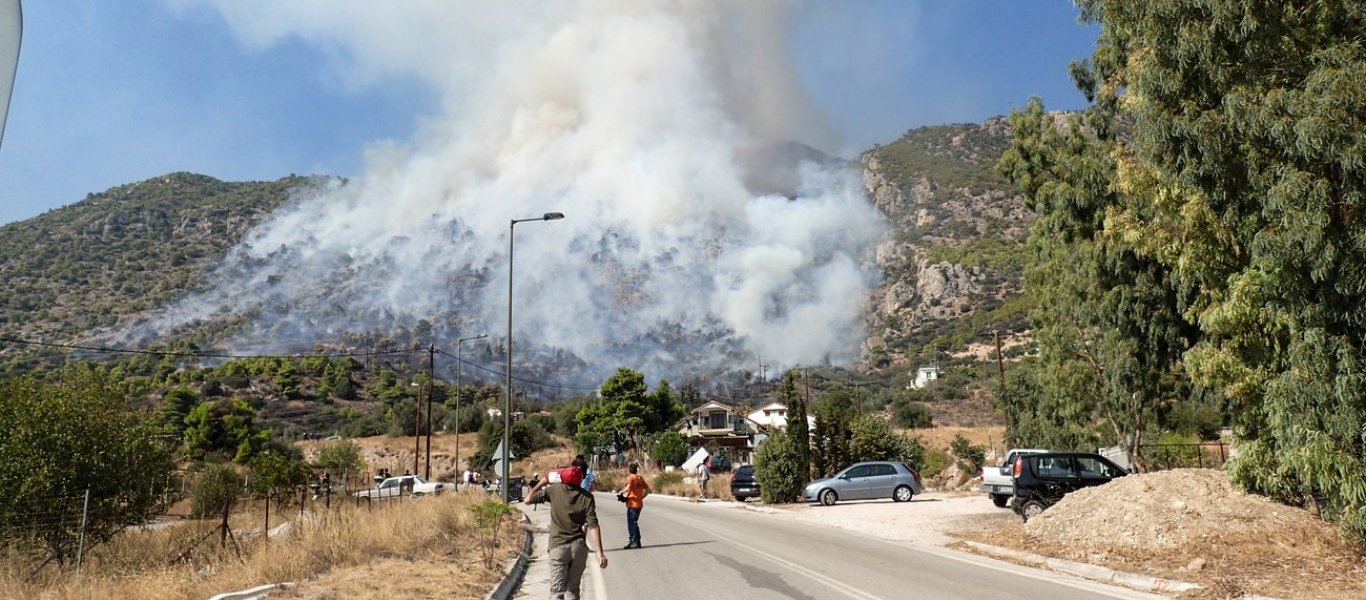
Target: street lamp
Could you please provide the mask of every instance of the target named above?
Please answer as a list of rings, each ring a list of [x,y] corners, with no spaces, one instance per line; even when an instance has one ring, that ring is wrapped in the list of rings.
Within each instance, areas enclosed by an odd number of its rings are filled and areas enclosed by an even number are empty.
[[[455,433],[455,467],[459,469],[459,453],[460,415],[460,406],[461,398],[460,394],[463,363],[462,352],[463,343],[468,341],[488,338],[487,334],[480,334],[476,336],[457,339],[457,371],[456,394]]]
[[[509,235],[509,276],[506,362],[505,403],[503,412],[504,420],[501,460],[501,495],[503,502],[510,503],[509,486],[510,421],[512,392],[513,314],[513,265],[515,230],[515,225],[522,222],[559,220],[564,218],[564,214],[557,212],[547,212],[541,218],[514,219],[510,220]]]

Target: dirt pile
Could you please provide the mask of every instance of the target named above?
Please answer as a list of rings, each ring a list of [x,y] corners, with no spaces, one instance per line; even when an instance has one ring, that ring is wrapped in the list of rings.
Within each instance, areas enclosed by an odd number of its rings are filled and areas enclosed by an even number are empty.
[[[1303,510],[1279,504],[1262,497],[1253,496],[1234,489],[1225,472],[1206,469],[1179,469],[1120,478],[1102,486],[1077,491],[1026,524],[1026,533],[1051,542],[1143,548],[1173,548],[1196,542],[1233,538],[1266,539],[1297,531],[1319,533],[1331,528]]]

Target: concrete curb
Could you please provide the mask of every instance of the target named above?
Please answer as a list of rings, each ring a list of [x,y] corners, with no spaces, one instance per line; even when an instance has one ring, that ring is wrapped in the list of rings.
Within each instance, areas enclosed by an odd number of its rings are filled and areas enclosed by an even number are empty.
[[[501,582],[486,596],[484,600],[510,600],[520,585],[527,571],[527,565],[532,552],[533,534],[529,526],[531,521],[527,514],[522,514],[522,522],[524,526],[524,536],[523,547],[516,560],[509,565]]]
[[[963,543],[986,554],[1015,560],[1036,566],[1046,567],[1053,570],[1085,578],[1151,592],[1172,592],[1179,593],[1200,588],[1198,584],[1145,575],[1121,572],[1104,567],[1060,559],[1050,558],[1033,554],[989,545],[971,541],[964,541]]]
[[[295,584],[291,582],[286,582],[259,586],[245,590],[222,593],[211,597],[209,600],[258,600],[266,597],[271,592],[277,589],[285,589]]]

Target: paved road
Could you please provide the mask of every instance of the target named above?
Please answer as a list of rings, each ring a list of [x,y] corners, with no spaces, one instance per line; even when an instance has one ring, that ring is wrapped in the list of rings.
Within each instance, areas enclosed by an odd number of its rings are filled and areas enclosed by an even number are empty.
[[[605,572],[591,564],[582,582],[586,598],[597,600],[714,600],[722,598],[823,600],[980,599],[1002,600],[1025,599],[1162,598],[1155,596],[937,548],[924,548],[738,508],[728,501],[698,504],[657,497],[648,499],[642,518],[643,549],[621,550],[626,541],[624,507],[609,494],[596,495],[610,564]],[[532,574],[518,597],[547,598],[543,575]],[[545,535],[537,538],[536,550],[543,573]],[[904,508],[915,510],[914,502]]]

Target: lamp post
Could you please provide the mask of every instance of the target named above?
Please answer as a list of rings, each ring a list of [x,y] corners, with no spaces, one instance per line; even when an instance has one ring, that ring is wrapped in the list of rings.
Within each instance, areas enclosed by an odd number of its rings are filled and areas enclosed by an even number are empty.
[[[515,230],[515,225],[522,222],[559,220],[564,218],[563,213],[549,212],[539,218],[511,219],[509,230],[509,257],[508,315],[507,330],[505,401],[503,413],[504,419],[500,475],[501,485],[501,496],[504,503],[510,503],[509,486],[510,422],[512,391],[513,316],[513,265]]]
[[[457,339],[457,371],[456,394],[455,459],[455,468],[459,469],[459,448],[460,420],[461,384],[463,364],[462,351],[463,343],[468,341],[488,338],[487,334],[480,334],[476,336]]]

